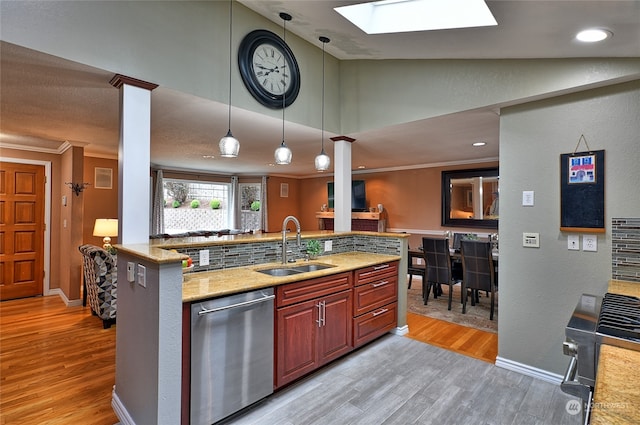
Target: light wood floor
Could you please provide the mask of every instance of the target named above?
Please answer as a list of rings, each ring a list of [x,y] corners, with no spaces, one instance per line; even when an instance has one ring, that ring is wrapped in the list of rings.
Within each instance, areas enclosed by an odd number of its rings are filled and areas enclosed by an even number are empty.
[[[119,421],[111,407],[111,393],[115,378],[115,344],[116,326],[106,330],[102,328],[102,321],[91,315],[89,307],[67,307],[57,296],[0,302],[0,425],[17,424],[23,425],[38,424],[80,424],[113,425]],[[454,351],[493,363],[497,352],[497,335],[468,328],[409,313],[408,320],[410,331],[408,337],[440,347],[450,346]]]
[[[89,307],[67,307],[58,296],[52,296],[0,302],[0,424],[40,425],[77,424],[110,425],[117,423],[118,419],[111,407],[111,394],[115,379],[115,343],[116,327],[105,330],[100,319],[91,315]]]
[[[453,351],[471,357],[491,363],[495,363],[498,350],[498,334],[487,332],[411,313],[407,313],[407,323],[409,327],[409,332],[406,336],[413,339]]]

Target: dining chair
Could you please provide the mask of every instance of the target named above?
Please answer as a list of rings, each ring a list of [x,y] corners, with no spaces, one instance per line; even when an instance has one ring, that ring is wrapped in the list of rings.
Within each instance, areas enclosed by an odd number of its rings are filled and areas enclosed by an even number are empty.
[[[466,314],[466,305],[469,291],[471,292],[472,300],[472,306],[474,306],[477,299],[478,291],[485,291],[490,293],[490,320],[493,320],[495,305],[495,296],[496,290],[494,260],[493,262],[491,242],[486,241],[466,240],[461,240],[461,255],[463,271],[462,297],[463,299],[463,314]]]
[[[454,279],[452,273],[451,262],[448,239],[422,237],[422,243],[424,256],[426,267],[426,279],[423,279],[423,300],[425,305],[427,304],[430,292],[433,287],[434,299],[440,294],[442,285],[449,285],[448,304],[448,310],[451,310],[453,290],[454,285],[460,283],[460,279]]]
[[[408,265],[407,272],[409,276],[408,285],[408,289],[411,289],[413,275],[420,276],[424,283],[426,276],[426,268],[424,264],[420,264],[414,263],[415,255],[409,252],[407,258],[408,256]],[[407,250],[410,251],[410,249]]]

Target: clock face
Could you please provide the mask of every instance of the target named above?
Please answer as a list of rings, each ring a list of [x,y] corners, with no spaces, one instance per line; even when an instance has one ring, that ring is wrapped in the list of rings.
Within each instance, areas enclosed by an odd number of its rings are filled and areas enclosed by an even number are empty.
[[[266,43],[260,45],[254,50],[252,62],[252,69],[255,76],[262,88],[273,95],[277,95],[282,96],[291,84],[291,77],[290,73],[291,65],[287,60],[285,54],[277,47],[271,44]]]
[[[248,34],[241,42],[238,54],[238,62],[242,79],[249,92],[262,104],[271,108],[278,109],[291,105],[295,100],[298,94],[300,86],[300,78],[298,65],[292,52],[282,39],[275,34],[265,30],[255,30]]]

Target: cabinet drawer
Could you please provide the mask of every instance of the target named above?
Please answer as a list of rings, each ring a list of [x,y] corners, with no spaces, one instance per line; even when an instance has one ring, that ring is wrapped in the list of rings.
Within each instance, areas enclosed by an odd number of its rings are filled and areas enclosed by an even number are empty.
[[[395,302],[377,309],[369,313],[364,314],[353,319],[353,324],[354,328],[353,333],[354,340],[353,344],[355,348],[382,335],[395,327],[397,323],[397,303]]]
[[[369,283],[358,286],[354,288],[354,317],[395,301],[397,300],[397,275],[389,275],[378,280],[373,281]]]
[[[276,288],[276,306],[279,307],[290,305],[295,303],[302,302],[352,288],[352,272],[346,272],[344,273],[282,285]]]
[[[363,284],[379,279],[388,274],[397,275],[398,271],[398,262],[391,262],[376,265],[361,269],[355,271],[355,285],[359,285]]]

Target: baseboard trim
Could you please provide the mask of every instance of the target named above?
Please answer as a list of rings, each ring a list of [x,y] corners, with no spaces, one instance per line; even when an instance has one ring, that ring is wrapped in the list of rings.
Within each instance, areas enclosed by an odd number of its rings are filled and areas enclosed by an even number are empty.
[[[115,390],[115,384],[112,393],[112,400],[111,404],[114,411],[120,420],[122,425],[135,425],[133,418],[129,414],[125,407],[120,400]]]
[[[409,332],[409,328],[408,325],[403,325],[405,326],[393,328],[390,332],[390,333],[401,336],[405,335]]]
[[[58,295],[63,301],[67,307],[71,307],[82,306],[82,300],[80,299],[73,300],[69,300],[65,293],[59,288],[53,288],[55,289],[51,289],[47,292],[47,296]]]
[[[524,375],[539,379],[556,385],[560,385],[563,379],[563,376],[544,370],[497,356],[495,366],[520,373]]]

